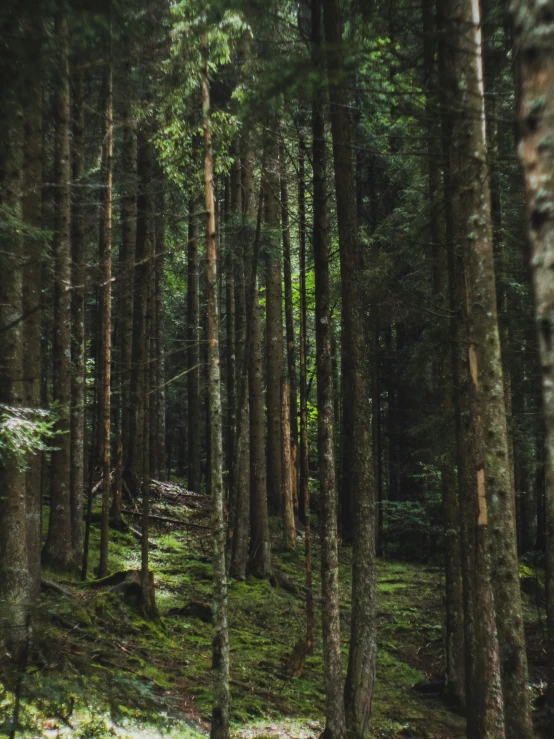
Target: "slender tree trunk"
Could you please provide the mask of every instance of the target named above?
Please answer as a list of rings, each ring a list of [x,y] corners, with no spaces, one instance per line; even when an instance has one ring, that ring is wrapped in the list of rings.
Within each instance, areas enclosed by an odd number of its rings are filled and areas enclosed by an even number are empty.
[[[298,173],[299,223],[299,258],[300,280],[300,323],[299,356],[300,402],[300,444],[299,467],[299,517],[302,523],[306,524],[307,512],[309,508],[309,461],[308,438],[307,387],[307,369],[306,365],[307,341],[306,265],[306,217],[305,194],[305,143],[300,139],[299,146]]]
[[[346,735],[344,685],[342,671],[339,604],[337,508],[334,449],[334,417],[330,320],[328,223],[327,206],[325,131],[322,96],[320,92],[314,95],[312,107],[313,145],[312,150],[313,172],[313,231],[316,313],[315,317],[316,331],[317,396],[318,418],[318,463],[321,503],[322,548],[321,557],[323,643],[326,695],[326,722],[323,739],[341,739]],[[312,58],[315,65],[321,62],[321,6],[319,0],[312,0]]]
[[[189,203],[188,246],[187,250],[188,274],[187,303],[187,344],[188,366],[187,384],[188,402],[188,489],[200,493],[201,481],[201,466],[200,397],[199,386],[200,368],[200,335],[199,280],[199,255],[197,235],[197,216],[195,212],[197,200],[191,196]]]
[[[546,573],[548,680],[547,699],[549,732],[554,732],[554,396],[552,380],[554,361],[553,327],[554,283],[552,271],[554,239],[554,186],[552,178],[554,163],[552,140],[554,133],[554,2],[526,3],[515,0],[511,3],[516,33],[516,49],[520,65],[519,86],[516,94],[519,99],[518,122],[520,141],[518,151],[524,174],[531,255],[531,266],[542,375],[542,389],[546,434]]]
[[[144,126],[138,131],[137,150],[137,177],[138,181],[136,233],[133,308],[132,352],[130,387],[129,445],[127,467],[135,487],[143,474],[143,445],[148,442],[144,438],[144,421],[143,417],[147,400],[143,386],[146,357],[145,352],[144,326],[147,296],[147,280],[150,266],[148,262],[150,249],[149,243],[152,237],[150,185],[152,172],[152,157],[151,146],[148,140],[148,128]]]
[[[503,737],[504,732],[498,644],[495,622],[486,526],[479,524],[479,512],[470,411],[468,358],[466,348],[465,292],[459,255],[452,247],[448,252],[448,287],[451,316],[449,329],[451,348],[452,403],[454,412],[459,497],[465,664],[465,697],[468,738]],[[444,168],[444,202],[445,244],[457,244],[460,236],[458,220],[455,216],[458,203],[455,196],[458,191],[458,163],[453,156],[453,139],[452,114],[456,107],[452,98],[455,69],[455,47],[446,39],[450,28],[443,3],[437,0],[437,23],[439,30],[439,80]]]
[[[133,456],[134,438],[131,440],[131,424],[136,430],[136,422],[131,397],[132,359],[133,338],[135,258],[137,235],[137,122],[132,117],[130,103],[123,113],[124,121],[122,131],[121,164],[123,172],[122,177],[120,203],[121,242],[120,253],[120,312],[121,340],[121,439],[124,468],[130,470]],[[114,519],[120,515],[120,499],[114,500]]]
[[[148,618],[157,619],[158,613],[155,598],[155,589],[153,575],[149,569],[149,542],[151,463],[151,459],[149,447],[150,441],[150,405],[149,401],[151,370],[150,361],[152,357],[151,336],[152,313],[154,306],[154,278],[152,260],[152,233],[151,212],[148,208],[143,217],[148,219],[148,236],[145,246],[146,251],[145,256],[144,272],[140,283],[141,297],[139,304],[135,303],[135,314],[138,308],[142,314],[142,332],[139,338],[143,343],[141,368],[142,378],[141,387],[143,394],[142,401],[143,405],[140,419],[143,425],[142,432],[143,441],[141,447],[141,482],[142,504],[141,549],[141,599],[140,603],[143,614]]]
[[[203,114],[205,199],[207,218],[207,255],[209,406],[210,421],[212,524],[213,528],[213,613],[212,646],[213,695],[211,739],[227,739],[229,735],[229,649],[227,619],[227,582],[225,556],[225,526],[223,476],[222,415],[219,356],[219,320],[217,270],[217,251],[213,175],[213,157],[210,118],[210,95],[208,73],[208,57],[207,38],[205,33],[202,38],[203,65],[202,70],[202,108]]]
[[[457,94],[453,141],[458,169],[458,235],[461,239],[467,311],[471,406],[476,480],[479,508],[478,523],[488,531],[493,579],[495,621],[498,634],[506,737],[524,739],[532,737],[532,729],[518,564],[515,519],[515,498],[511,473],[496,299],[484,101],[480,15],[479,4],[473,0],[450,0],[448,8],[453,21]]]
[[[14,456],[3,453],[0,465],[0,589],[0,638],[3,649],[15,659],[20,658],[27,636],[28,611],[31,601],[31,581],[29,577],[27,550],[25,475]],[[23,326],[20,320],[22,313],[22,280],[21,243],[14,228],[7,238],[2,239],[2,267],[0,271],[0,407],[3,414],[6,408],[21,407],[23,399]],[[16,62],[1,79],[2,103],[0,110],[0,123],[4,133],[0,145],[0,205],[15,218],[21,218],[21,174],[23,134],[21,110],[16,102],[18,83]],[[15,35],[19,18],[15,17],[2,23],[0,31]]]
[[[463,706],[465,697],[463,601],[458,500],[458,492],[453,441],[453,420],[451,358],[449,353],[434,363],[433,374],[439,379],[436,391],[437,404],[441,411],[444,425],[444,442],[442,451],[441,476],[444,539],[445,597],[445,669],[448,693]],[[443,223],[441,210],[440,123],[435,114],[438,101],[437,83],[435,79],[434,58],[435,45],[433,41],[435,31],[434,0],[423,0],[422,7],[424,38],[424,67],[426,98],[426,116],[430,128],[428,140],[429,163],[428,168],[429,198],[431,205],[431,238],[433,245],[433,291],[438,301],[443,301],[447,291],[447,265]]]
[[[281,412],[281,380],[283,373],[283,333],[282,310],[281,243],[278,231],[280,225],[279,186],[279,171],[276,121],[272,121],[266,145],[268,150],[266,176],[264,184],[265,208],[265,221],[269,230],[269,242],[266,248],[266,340],[267,362],[266,374],[267,388],[267,485],[269,510],[275,514],[281,510],[282,445]]]
[[[155,231],[155,317],[156,321],[155,344],[155,367],[156,371],[155,382],[155,390],[157,417],[155,426],[156,430],[155,449],[156,467],[159,480],[165,480],[166,420],[165,365],[165,336],[164,271],[165,231],[165,217],[164,210],[165,200],[163,190],[158,193],[156,200]]]
[[[249,296],[249,330],[248,375],[250,419],[250,521],[251,541],[250,566],[252,574],[258,577],[267,577],[271,570],[271,554],[268,515],[264,429],[264,408],[261,333],[261,311],[257,272],[252,266],[257,261],[258,237],[260,231],[263,203],[261,194],[257,217],[256,240],[254,254],[249,256],[248,263],[251,268],[247,288]],[[251,222],[254,212],[252,156],[248,153],[243,170],[244,174],[245,212]]]
[[[42,127],[43,101],[40,68],[42,54],[40,41],[43,31],[42,19],[35,21],[29,19],[28,39],[29,66],[33,68],[27,82],[28,101],[24,116],[24,150],[22,216],[24,222],[34,228],[40,229],[42,225],[43,148],[43,131]],[[28,237],[24,245],[23,290],[23,313],[26,317],[23,326],[24,386],[23,391],[23,403],[26,408],[41,408],[42,347],[41,343],[42,333],[41,289],[43,266],[42,243]],[[26,499],[26,519],[28,564],[32,599],[38,597],[40,590],[40,557],[42,526],[42,471],[44,459],[40,451],[29,459],[25,477]]]
[[[99,416],[99,422],[103,485],[102,492],[102,519],[101,530],[99,576],[104,578],[108,573],[108,566],[111,456],[111,384],[112,322],[111,318],[112,250],[112,189],[113,131],[113,95],[112,66],[110,61],[106,66],[104,82],[105,114],[102,156],[102,176],[104,191],[100,227],[99,255],[100,259],[100,318],[101,322]]]
[[[281,496],[283,531],[283,545],[284,549],[294,549],[296,544],[296,534],[295,527],[291,469],[290,419],[290,392],[289,377],[287,376],[282,379],[281,395],[282,419],[282,469]]]
[[[71,414],[71,459],[70,488],[72,523],[72,545],[75,559],[79,560],[82,555],[82,527],[85,465],[85,419],[86,397],[85,386],[86,364],[85,329],[86,256],[84,200],[83,180],[85,175],[85,142],[84,83],[83,74],[80,70],[74,77],[72,159],[74,190],[72,200],[71,237],[72,271],[71,318],[72,326],[72,363],[71,386],[72,407]]]
[[[299,143],[298,176],[299,226],[300,305],[299,369],[300,389],[300,440],[299,477],[300,486],[299,495],[299,517],[305,528],[305,576],[306,598],[306,640],[309,654],[313,652],[314,636],[314,608],[312,574],[311,539],[309,485],[309,468],[307,394],[307,369],[306,365],[307,345],[307,313],[306,290],[306,219],[305,196],[305,145],[302,138]],[[319,5],[311,12],[320,13]]]
[[[361,261],[356,219],[355,181],[352,157],[348,91],[345,84],[340,9],[340,0],[323,0],[329,83],[341,271],[343,320],[343,371],[345,391],[343,413],[343,461],[341,491],[345,499],[352,501],[353,529],[353,571],[351,632],[349,660],[345,689],[347,730],[360,739],[368,735],[374,685],[376,652],[375,569],[375,521],[374,476],[369,398],[371,393],[364,333],[364,311],[361,284]],[[350,456],[347,461],[344,456],[347,451]]]
[[[71,288],[70,199],[71,163],[70,152],[70,105],[68,47],[68,23],[65,7],[60,7],[56,13],[54,31],[57,53],[57,82],[55,96],[56,123],[55,131],[55,232],[53,245],[55,277],[54,295],[53,384],[53,398],[57,405],[58,420],[55,425],[55,431],[59,434],[56,439],[56,450],[52,452],[51,470],[50,513],[47,537],[43,554],[43,561],[58,569],[67,570],[72,568],[74,561],[72,542],[70,477],[71,336]]]
[[[289,217],[289,205],[288,186],[284,146],[280,145],[280,178],[281,200],[281,224],[282,228],[285,316],[287,360],[290,394],[290,434],[291,456],[291,480],[293,500],[295,505],[298,510],[297,474],[298,428],[298,392],[297,388],[294,313],[292,285],[291,240]]]
[[[236,488],[234,496],[235,504],[235,512],[232,535],[232,551],[230,573],[235,579],[243,580],[246,574],[248,555],[250,524],[250,452],[249,447],[250,423],[248,374],[249,340],[247,345],[247,339],[250,335],[248,330],[247,303],[247,290],[246,271],[248,263],[244,228],[238,228],[238,220],[242,215],[242,194],[240,160],[237,155],[231,174],[231,210],[235,225],[233,231],[243,242],[239,247],[237,256],[234,264],[236,272],[235,287],[235,313],[237,390],[237,442],[235,446],[234,472],[232,481]]]

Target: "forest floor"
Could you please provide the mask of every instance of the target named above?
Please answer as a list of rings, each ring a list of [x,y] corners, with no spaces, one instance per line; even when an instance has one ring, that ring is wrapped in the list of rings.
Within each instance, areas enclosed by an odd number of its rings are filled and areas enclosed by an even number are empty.
[[[24,678],[20,683],[21,703],[19,719],[24,735],[92,739],[114,736],[148,739],[161,735],[198,738],[207,732],[211,701],[209,601],[211,597],[210,532],[205,498],[191,498],[186,508],[171,495],[155,498],[152,512],[159,517],[181,520],[182,524],[152,521],[151,567],[154,573],[159,621],[148,621],[119,594],[90,588],[47,571],[44,577],[65,591],[49,588],[41,596]],[[294,645],[305,636],[304,573],[303,541],[299,539],[297,552],[279,552],[276,540],[273,555],[277,582],[250,580],[229,583],[229,610],[233,736],[245,739],[278,736],[302,739],[320,734],[324,712],[323,668],[319,619],[316,625],[315,653],[301,665],[290,666]],[[372,729],[376,738],[413,737],[444,739],[464,736],[464,719],[435,693],[424,694],[413,686],[440,680],[442,659],[441,613],[442,577],[439,567],[381,560],[378,566],[378,614],[379,646]],[[111,531],[110,570],[135,570],[140,568],[140,544],[135,533]],[[347,652],[350,602],[350,550],[344,547],[341,553],[341,622],[345,657]],[[0,716],[5,728],[13,716],[13,700],[7,692],[0,694]],[[321,609],[317,536],[314,552],[314,594],[318,620]],[[542,646],[538,621],[530,612],[530,630],[540,661]],[[98,563],[99,529],[91,527],[91,571]],[[533,680],[542,681],[540,665]],[[134,528],[134,515],[127,518]]]

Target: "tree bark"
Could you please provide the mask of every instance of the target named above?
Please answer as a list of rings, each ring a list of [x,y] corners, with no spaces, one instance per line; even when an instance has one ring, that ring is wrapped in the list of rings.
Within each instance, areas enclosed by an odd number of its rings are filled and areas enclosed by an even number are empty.
[[[524,174],[530,246],[530,256],[535,308],[535,319],[538,332],[541,367],[543,404],[546,433],[546,486],[545,497],[546,519],[546,577],[547,623],[548,685],[547,691],[548,725],[551,734],[554,730],[554,394],[552,380],[554,361],[554,346],[552,340],[554,289],[552,266],[554,262],[554,184],[552,178],[554,163],[552,138],[554,134],[554,1],[526,3],[514,0],[511,4],[513,14],[520,71],[516,96],[519,100],[518,121],[519,144],[518,151]]]
[[[342,343],[344,388],[343,407],[343,454],[341,492],[346,505],[343,528],[348,535],[348,502],[351,501],[353,544],[353,559],[352,610],[349,661],[345,689],[345,703],[347,730],[360,739],[368,736],[375,675],[376,643],[375,576],[375,518],[373,450],[370,419],[371,413],[369,401],[371,396],[364,328],[364,310],[361,280],[361,259],[357,225],[354,169],[352,160],[348,89],[346,85],[342,43],[340,0],[323,0],[333,146],[342,291],[343,327]]]
[[[209,406],[210,423],[212,524],[213,530],[213,616],[212,641],[213,697],[211,739],[227,739],[229,735],[229,648],[227,618],[227,582],[225,556],[225,525],[223,479],[222,414],[219,355],[219,323],[216,226],[213,178],[213,158],[210,116],[210,94],[208,74],[208,56],[207,37],[205,32],[202,38],[203,63],[202,70],[202,101],[204,140],[204,164],[205,198],[207,221],[207,251],[208,325]]]
[[[284,147],[282,144],[279,151],[280,163],[281,218],[283,256],[283,268],[287,366],[289,379],[290,397],[289,405],[290,409],[291,478],[292,494],[296,510],[298,507],[297,474],[298,430],[298,392],[297,387],[293,297],[292,284],[291,238],[289,218],[289,205],[288,186]]]
[[[279,170],[276,120],[272,121],[267,140],[267,151],[266,172],[264,184],[265,220],[268,230],[268,243],[266,249],[266,341],[267,363],[266,371],[267,393],[267,481],[268,505],[271,512],[277,514],[281,509],[282,446],[281,411],[281,380],[283,373],[283,333],[282,310],[281,242],[279,235],[280,220],[279,191]]]
[[[100,313],[101,329],[99,387],[99,402],[98,406],[100,438],[100,451],[102,467],[102,515],[100,547],[99,577],[105,577],[108,573],[109,522],[110,509],[111,435],[111,380],[112,328],[111,311],[112,257],[112,202],[113,120],[113,93],[112,66],[110,61],[106,66],[103,80],[105,99],[102,156],[102,180],[104,189],[100,225],[99,251],[100,271]]]
[[[458,500],[458,483],[456,475],[455,452],[453,441],[452,362],[450,354],[455,348],[450,345],[446,355],[434,360],[433,375],[438,378],[436,390],[436,402],[443,419],[443,439],[441,473],[444,545],[445,597],[445,670],[447,689],[451,697],[463,706],[465,697],[463,601]],[[433,245],[433,293],[439,305],[447,294],[447,263],[441,197],[441,168],[440,123],[435,114],[439,103],[434,61],[436,23],[434,16],[434,0],[423,0],[422,7],[424,38],[424,79],[426,98],[426,116],[430,128],[428,138],[428,184],[431,209],[431,238]]]
[[[131,425],[136,429],[131,392],[133,335],[134,315],[134,294],[135,258],[137,235],[137,122],[133,117],[130,102],[123,113],[124,123],[122,130],[121,161],[122,172],[120,215],[121,230],[120,265],[120,283],[121,377],[121,439],[124,468],[129,469],[133,454],[134,438],[131,440]],[[113,513],[116,518],[119,514],[120,502],[115,500]]]
[[[326,723],[323,735],[326,739],[342,739],[346,734],[344,685],[342,672],[338,577],[338,543],[334,445],[334,410],[333,399],[328,250],[328,226],[326,172],[325,130],[321,92],[315,92],[312,104],[312,117],[313,139],[312,153],[313,167],[313,235],[316,309],[315,321],[316,327],[317,402],[318,412],[318,463],[321,503],[322,548],[321,559],[323,643],[326,695]],[[320,61],[321,49],[321,6],[319,0],[312,0],[312,59],[315,65]]]
[[[518,564],[515,519],[515,498],[511,473],[497,309],[492,237],[492,228],[485,117],[480,15],[479,4],[473,0],[449,0],[448,9],[453,22],[456,78],[454,128],[453,142],[457,164],[458,236],[461,242],[467,316],[471,411],[476,481],[479,507],[478,525],[486,527],[490,548],[496,629],[498,634],[506,737],[524,739],[532,737],[532,729]]]
[[[294,516],[291,464],[290,419],[290,393],[289,376],[282,377],[281,396],[282,418],[281,417],[282,433],[282,469],[281,492],[282,517],[283,529],[283,548],[286,550],[294,549],[296,544],[296,536]]]
[[[151,202],[150,191],[152,172],[152,157],[151,146],[148,140],[148,127],[144,123],[138,132],[137,147],[137,177],[138,183],[133,308],[132,355],[130,385],[130,397],[131,409],[129,421],[129,448],[126,468],[137,482],[143,474],[143,445],[148,442],[144,437],[144,414],[147,401],[143,385],[146,359],[145,352],[145,321],[148,286],[150,243],[152,236]]]
[[[67,15],[64,7],[60,6],[55,16],[54,31],[57,53],[57,82],[55,94],[55,111],[56,115],[55,132],[55,232],[53,245],[55,277],[54,296],[53,381],[53,399],[57,404],[58,419],[54,428],[56,432],[56,450],[52,452],[51,467],[50,514],[47,537],[43,553],[43,561],[56,569],[70,570],[74,563],[72,536],[70,485],[70,465],[71,349],[71,258],[70,231],[71,210],[70,193],[71,168],[70,145],[70,100],[68,50],[69,44]]]
[[[200,336],[199,293],[199,255],[197,235],[197,217],[195,211],[197,200],[193,197],[189,198],[189,212],[187,262],[188,283],[187,292],[187,345],[188,367],[187,383],[188,403],[188,460],[189,464],[188,475],[188,489],[194,492],[200,492],[201,482],[201,451],[199,379],[200,375]]]
[[[249,258],[250,273],[247,288],[249,296],[249,328],[248,377],[250,420],[250,528],[251,536],[250,563],[249,567],[253,575],[261,578],[269,576],[271,569],[271,553],[269,529],[264,430],[264,405],[261,336],[261,311],[257,272],[252,266],[256,259],[256,251],[258,247],[257,242],[253,253]],[[251,222],[254,212],[252,156],[248,152],[243,169],[244,174],[245,212]],[[261,194],[256,222],[261,223],[263,203]],[[260,226],[256,227],[256,242],[259,238]]]
[[[0,461],[0,622],[0,639],[3,648],[15,659],[20,658],[27,636],[28,611],[31,601],[31,582],[29,577],[27,548],[25,475],[14,456],[4,452]],[[22,279],[21,244],[15,229],[2,239],[2,268],[0,272],[0,408],[3,416],[6,408],[21,407],[23,399],[23,326],[20,320],[22,313]],[[21,109],[16,101],[19,84],[16,63],[2,65],[1,89],[3,102],[0,108],[0,123],[4,134],[0,143],[0,204],[14,218],[21,219],[21,174],[23,133]],[[16,35],[19,19],[15,14],[0,25],[0,32]]]
[[[43,182],[43,96],[40,66],[42,59],[42,46],[40,41],[43,31],[42,19],[35,20],[30,17],[26,39],[29,65],[32,69],[26,82],[28,98],[23,122],[24,140],[22,218],[25,223],[36,229],[42,228]],[[23,288],[23,313],[26,317],[23,326],[24,383],[23,402],[26,408],[41,408],[42,348],[42,331],[41,288],[44,257],[42,242],[32,238],[27,238],[24,245]],[[39,452],[29,459],[25,477],[26,499],[26,523],[28,563],[32,600],[40,595],[40,557],[42,526],[42,477],[43,453]]]

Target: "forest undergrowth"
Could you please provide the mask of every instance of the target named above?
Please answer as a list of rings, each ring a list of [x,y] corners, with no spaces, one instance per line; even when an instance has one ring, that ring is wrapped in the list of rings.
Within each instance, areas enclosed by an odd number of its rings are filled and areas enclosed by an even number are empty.
[[[206,735],[211,707],[211,574],[208,500],[199,495],[186,509],[159,496],[153,503],[151,533],[151,558],[159,620],[145,620],[133,600],[133,589],[117,593],[117,587],[94,587],[46,571],[24,669],[14,675],[3,672],[2,720],[5,731],[13,724],[15,710],[22,735],[95,739],[111,736],[142,738],[168,733],[180,737]],[[237,737],[287,736],[302,739],[319,735],[323,728],[324,699],[320,622],[316,623],[315,654],[307,657],[296,646],[304,640],[305,624],[303,534],[300,530],[295,552],[279,552],[275,520],[274,576],[269,580],[230,581],[229,614],[231,657],[232,732]],[[434,739],[464,736],[464,718],[439,696],[443,648],[441,616],[442,574],[439,566],[380,560],[378,567],[378,620],[379,646],[373,716],[374,737],[425,737]],[[111,532],[110,573],[130,571],[140,568],[140,542],[130,513],[131,530]],[[349,631],[351,576],[350,548],[342,546],[340,575],[342,640],[346,657]],[[528,603],[528,635],[537,655],[532,660],[534,684],[541,685],[541,620],[532,596]],[[316,528],[314,547],[314,596],[320,606],[319,553]],[[92,523],[90,564],[93,571],[99,561],[99,529]],[[533,581],[533,571],[525,569],[526,580]]]

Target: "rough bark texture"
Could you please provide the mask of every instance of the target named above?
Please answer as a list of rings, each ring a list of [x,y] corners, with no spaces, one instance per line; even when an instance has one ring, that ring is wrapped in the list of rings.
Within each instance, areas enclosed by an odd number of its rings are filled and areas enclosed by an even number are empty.
[[[84,85],[83,72],[75,75],[73,94],[72,178],[75,185],[72,200],[71,233],[72,283],[71,306],[72,335],[71,356],[72,362],[71,385],[71,461],[70,488],[72,523],[72,542],[74,557],[80,559],[82,551],[82,530],[85,460],[85,360],[85,288],[86,272],[85,217],[83,203],[83,181],[85,174],[85,136]]]
[[[19,656],[27,634],[26,627],[31,596],[28,570],[25,520],[26,512],[25,474],[20,470],[15,459],[7,454],[0,459],[0,636],[2,647],[15,658]],[[4,413],[4,407],[21,407],[23,398],[22,370],[23,328],[19,319],[22,313],[22,277],[20,243],[16,233],[12,232],[2,239],[2,268],[0,272],[0,408]],[[0,142],[0,205],[16,218],[21,218],[21,184],[20,174],[22,162],[22,112],[15,102],[18,80],[13,58],[6,57],[1,66],[2,105],[0,109],[0,124],[5,134]],[[15,33],[15,23],[7,21],[0,26],[1,33]],[[15,322],[11,329],[5,329]]]
[[[101,328],[99,388],[99,402],[98,407],[103,488],[102,489],[102,517],[100,547],[99,577],[105,577],[108,573],[111,452],[110,442],[111,426],[111,386],[112,322],[111,318],[112,250],[112,188],[113,132],[113,91],[111,62],[106,67],[103,81],[105,100],[102,157],[102,169],[103,199],[100,223],[99,250],[100,272],[100,312]]]
[[[291,466],[290,421],[290,390],[289,377],[282,377],[281,392],[281,402],[282,414],[281,418],[282,432],[282,468],[281,491],[282,520],[283,528],[283,545],[284,549],[293,549],[296,544],[296,536],[294,514]]]
[[[155,426],[156,434],[154,456],[156,463],[157,479],[165,480],[166,418],[165,365],[165,348],[164,344],[165,334],[164,275],[165,229],[165,215],[164,211],[165,201],[163,189],[158,192],[156,199],[155,230],[155,263],[154,270],[155,292],[155,393],[156,401],[155,405],[157,414]]]
[[[307,394],[307,369],[306,365],[307,343],[307,314],[306,291],[306,228],[305,181],[305,147],[304,140],[299,141],[298,172],[299,226],[299,260],[300,282],[300,317],[299,350],[300,411],[299,490],[299,517],[302,523],[306,524],[309,507],[309,466]]]
[[[42,224],[43,142],[42,116],[43,112],[43,93],[41,87],[41,75],[37,73],[41,60],[41,44],[36,42],[42,31],[42,21],[29,19],[28,40],[29,65],[32,69],[27,82],[27,103],[24,118],[24,150],[22,216],[25,223],[40,230]],[[44,255],[42,243],[29,237],[24,244],[23,291],[23,314],[27,316],[23,324],[24,383],[23,401],[26,408],[39,408],[41,404],[42,338],[41,287]],[[37,598],[40,592],[40,556],[42,525],[42,476],[43,454],[38,452],[28,460],[28,468],[25,474],[26,500],[26,527],[29,575],[31,582],[31,598]]]
[[[246,245],[243,241],[235,260],[235,311],[237,398],[237,437],[235,451],[233,483],[237,489],[234,496],[235,504],[235,512],[232,535],[232,549],[230,575],[236,579],[243,580],[246,574],[248,555],[250,524],[250,465],[249,432],[250,424],[248,378],[248,364],[249,348],[247,320],[246,268],[248,263]],[[231,210],[235,227],[232,233],[245,239],[244,229],[238,227],[239,218],[242,217],[242,194],[240,161],[238,155],[231,174]]]
[[[137,122],[131,116],[131,103],[124,112],[124,125],[122,131],[122,140],[121,161],[122,171],[120,215],[121,231],[120,264],[120,301],[119,305],[121,338],[121,439],[124,465],[129,469],[128,461],[132,456],[132,446],[130,438],[130,425],[133,414],[131,403],[131,374],[133,335],[134,285],[136,240],[137,228]]]
[[[334,448],[334,417],[329,296],[328,229],[325,142],[325,133],[321,95],[316,93],[312,105],[313,147],[312,151],[313,169],[313,233],[316,304],[316,357],[317,379],[318,435],[318,465],[321,501],[321,557],[323,644],[326,694],[326,722],[323,737],[327,739],[342,739],[346,734],[344,688],[342,672],[338,582],[338,552],[337,511]],[[319,0],[312,2],[312,56],[317,62],[321,49],[321,8]]]
[[[314,634],[314,608],[312,572],[310,511],[308,454],[307,375],[306,361],[307,345],[306,261],[306,213],[305,192],[306,188],[305,179],[305,144],[302,137],[299,141],[298,172],[299,237],[300,304],[299,359],[300,418],[299,490],[298,499],[299,518],[305,527],[305,577],[306,599],[306,641],[309,654],[313,652]],[[320,13],[319,5],[314,11]]]
[[[150,186],[152,170],[152,153],[148,138],[148,129],[144,124],[138,132],[137,149],[137,177],[138,181],[134,284],[133,308],[132,351],[130,386],[129,446],[126,467],[136,481],[141,478],[143,470],[144,420],[146,398],[143,386],[145,365],[145,321],[148,287],[149,261],[149,242],[151,238],[151,209]]]
[[[462,706],[465,700],[465,680],[463,606],[463,593],[461,567],[460,532],[458,502],[458,482],[456,474],[452,393],[451,358],[450,353],[456,349],[449,345],[446,355],[433,360],[433,373],[438,379],[436,390],[436,403],[442,412],[444,441],[442,447],[441,478],[444,542],[445,600],[445,674],[448,694]],[[444,218],[441,212],[442,201],[440,127],[435,115],[438,104],[438,82],[434,61],[435,45],[432,41],[435,29],[434,0],[423,0],[422,6],[423,28],[425,36],[424,51],[424,66],[426,101],[426,113],[430,128],[428,142],[429,163],[428,168],[429,201],[431,205],[431,238],[433,245],[433,292],[439,305],[447,295],[447,250],[445,246]]]
[[[271,554],[268,515],[264,429],[264,404],[261,336],[261,311],[257,272],[252,265],[256,263],[260,227],[257,225],[256,242],[253,255],[249,256],[248,263],[250,267],[247,288],[249,296],[249,332],[248,377],[250,420],[250,530],[251,534],[250,567],[253,574],[258,577],[268,577],[271,569]],[[253,173],[251,156],[247,155],[243,171],[245,175],[244,189],[246,215],[252,220],[254,213]],[[260,201],[257,219],[259,225],[261,221],[262,197]]]
[[[449,0],[448,11],[453,24],[455,56],[455,93],[451,101],[455,104],[453,147],[457,164],[458,236],[461,242],[467,316],[473,450],[479,508],[478,525],[486,529],[490,545],[496,630],[498,635],[506,737],[524,739],[532,737],[527,669],[517,554],[515,519],[515,498],[511,473],[499,332],[497,315],[489,177],[488,172],[479,3],[474,0]]]
[[[207,42],[205,34],[202,39],[203,60],[202,81],[202,101],[204,140],[204,164],[205,198],[207,221],[207,277],[208,299],[208,348],[210,440],[213,553],[213,612],[212,645],[213,695],[211,739],[226,739],[229,735],[229,648],[227,618],[227,582],[225,556],[225,526],[223,476],[222,414],[219,356],[219,324],[216,225],[213,177],[213,157],[210,120],[210,96],[208,75]]]
[[[518,122],[519,126],[518,154],[524,171],[535,307],[535,316],[538,333],[542,375],[542,388],[546,435],[546,514],[547,558],[546,564],[548,683],[547,697],[550,734],[554,731],[554,380],[554,344],[552,339],[554,322],[554,277],[552,267],[554,263],[554,4],[551,0],[544,2],[521,2],[514,0],[512,4],[516,37],[516,47],[520,61]]]
[[[286,353],[290,392],[290,433],[291,455],[291,480],[293,500],[295,501],[295,508],[298,509],[297,472],[298,440],[298,391],[297,387],[294,313],[292,283],[291,239],[289,219],[289,205],[288,186],[284,147],[280,145],[280,180],[281,202],[281,219],[283,254],[283,270],[286,338]]]
[[[265,210],[265,220],[268,230],[268,242],[266,248],[266,349],[267,365],[266,369],[267,397],[267,478],[268,504],[271,512],[277,514],[281,508],[282,445],[281,414],[281,380],[283,373],[283,333],[282,310],[281,241],[278,229],[280,225],[279,186],[279,172],[278,153],[276,140],[277,128],[274,121],[268,134],[267,147],[266,177],[264,182]]]
[[[189,214],[187,260],[188,279],[187,296],[187,345],[188,367],[187,383],[188,403],[188,459],[189,463],[188,476],[188,488],[194,492],[200,492],[201,480],[201,444],[200,421],[200,400],[199,385],[200,343],[199,288],[199,255],[197,233],[196,199],[191,197],[189,203]]]
[[[63,8],[56,13],[54,30],[57,53],[57,82],[55,96],[55,231],[53,244],[55,277],[54,299],[53,376],[53,399],[58,405],[58,420],[55,425],[55,430],[59,435],[56,440],[56,451],[52,452],[51,463],[51,483],[50,514],[47,537],[43,554],[44,561],[57,569],[67,570],[72,567],[74,560],[72,542],[70,485],[70,416],[71,394],[71,258],[70,235],[70,193],[71,171],[70,144],[70,106],[67,15]]]
[[[361,259],[357,228],[354,169],[352,160],[348,89],[345,83],[340,10],[340,0],[324,0],[324,21],[329,81],[330,107],[338,223],[342,290],[343,332],[342,340],[344,389],[343,410],[343,458],[341,488],[346,516],[342,523],[348,533],[349,500],[351,502],[353,545],[353,571],[351,633],[348,669],[345,688],[345,702],[347,730],[357,737],[368,736],[375,673],[376,641],[375,583],[375,518],[373,450],[370,419],[371,415],[369,400],[371,391],[365,342],[363,295],[361,287]]]

